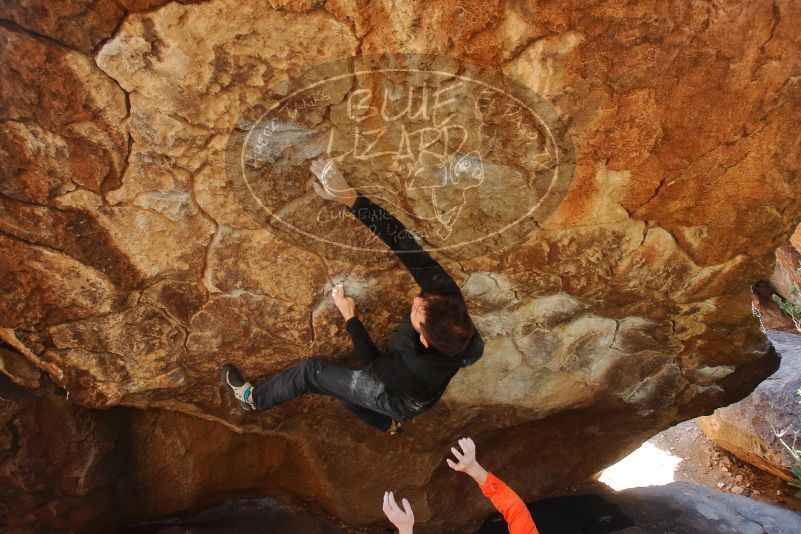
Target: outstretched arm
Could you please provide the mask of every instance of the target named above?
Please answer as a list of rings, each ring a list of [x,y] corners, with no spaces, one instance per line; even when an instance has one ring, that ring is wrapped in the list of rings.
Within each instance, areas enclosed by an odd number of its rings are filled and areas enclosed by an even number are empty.
[[[493,505],[503,516],[508,525],[510,534],[539,534],[527,507],[520,497],[502,481],[484,469],[476,460],[476,449],[473,440],[469,438],[461,438],[458,442],[462,450],[460,453],[454,446],[450,449],[457,461],[446,459],[447,464],[456,471],[463,472],[471,476],[477,483],[485,496],[490,499]]]
[[[377,236],[384,241],[408,270],[420,287],[425,291],[430,293],[462,296],[459,287],[447,271],[424,250],[398,219],[366,197],[359,193],[354,205],[348,210]]]
[[[348,185],[344,178],[331,160],[317,160],[312,162],[311,169],[321,183],[314,182],[313,187],[316,193],[324,198],[337,201],[347,206],[350,212],[383,241],[397,256],[423,290],[430,293],[451,295],[461,297],[461,291],[451,276],[417,242],[409,231],[394,216]]]
[[[492,503],[495,508],[501,513],[509,528],[510,534],[538,534],[538,531],[534,523],[530,513],[525,504],[519,496],[501,480],[491,473],[488,473],[484,484],[480,486],[482,492]]]

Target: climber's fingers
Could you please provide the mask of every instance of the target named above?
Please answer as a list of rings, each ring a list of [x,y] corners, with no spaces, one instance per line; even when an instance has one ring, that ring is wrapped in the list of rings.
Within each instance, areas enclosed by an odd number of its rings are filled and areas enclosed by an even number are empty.
[[[396,514],[401,512],[400,508],[398,506],[396,500],[395,502],[394,492],[390,491],[388,494],[388,504],[391,512]]]
[[[463,438],[459,440],[459,445],[461,446],[462,450],[465,455],[472,455],[475,451],[475,445],[471,438]]]
[[[318,182],[316,182],[316,181],[312,183],[312,188],[315,193],[319,196],[323,198],[328,198],[328,194],[324,187]]]
[[[455,447],[452,447],[451,450],[452,453],[459,462],[462,462],[464,458],[463,454],[458,451]]]
[[[323,176],[327,176],[331,173],[335,172],[336,169],[334,160],[329,158],[323,162],[322,175]]]
[[[319,180],[323,180],[326,170],[326,163],[322,160],[318,159],[314,160],[310,166],[310,169],[315,176]]]
[[[388,497],[389,493],[385,491],[384,494],[383,499],[383,503],[382,508],[385,514],[389,515],[391,511],[390,506],[389,508]]]
[[[324,157],[320,156],[320,157],[314,159],[311,163],[311,168],[314,170],[321,170],[324,166],[326,161]]]
[[[406,498],[402,498],[402,503],[405,514],[409,517],[413,518],[414,516],[411,506],[409,502]]]

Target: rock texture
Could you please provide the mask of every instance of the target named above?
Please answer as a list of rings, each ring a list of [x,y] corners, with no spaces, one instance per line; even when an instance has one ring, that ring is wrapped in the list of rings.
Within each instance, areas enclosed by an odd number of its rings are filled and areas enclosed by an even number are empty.
[[[346,531],[338,527],[334,522],[319,518],[305,516],[282,509],[274,500],[268,499],[229,501],[219,506],[191,516],[172,517],[159,522],[148,522],[125,529],[132,534],[170,534],[179,529],[208,534],[220,532],[255,530],[267,534],[303,533],[308,534],[345,534]]]
[[[758,387],[751,395],[739,402],[716,410],[711,416],[698,418],[699,424],[709,438],[744,461],[790,482],[795,480],[790,469],[796,464],[786,448],[801,442],[801,405],[796,394],[801,388],[801,313],[794,314],[801,301],[801,250],[795,247],[795,236],[801,229],[800,224],[790,241],[777,248],[775,266],[769,279],[758,282],[753,289],[753,307],[763,327],[782,358],[779,369]]]
[[[770,274],[774,252],[801,217],[797,123],[801,120],[800,7],[792,1],[733,1],[721,6],[688,2],[582,3],[413,2],[406,8],[343,0],[270,3],[253,0],[77,2],[29,0],[0,7],[0,177],[0,337],[39,371],[20,363],[3,367],[18,383],[32,385],[40,371],[86,408],[169,408],[184,425],[187,413],[263,440],[265,466],[288,439],[285,461],[268,483],[240,482],[247,490],[301,496],[350,523],[369,523],[382,518],[372,499],[389,484],[414,499],[419,523],[432,531],[471,523],[488,510],[480,495],[463,496],[441,459],[454,439],[469,433],[487,452],[488,465],[513,467],[509,481],[528,498],[591,476],[667,426],[740,399],[775,369],[777,362],[750,311],[750,285]],[[217,368],[233,361],[255,378],[265,377],[309,354],[354,364],[342,324],[328,300],[327,289],[342,279],[370,319],[367,326],[381,345],[415,292],[410,278],[386,255],[365,263],[348,254],[332,255],[294,242],[247,211],[226,177],[225,146],[244,111],[274,83],[329,59],[388,52],[436,54],[483,64],[528,86],[553,107],[574,146],[573,178],[550,216],[533,221],[514,243],[467,257],[444,250],[435,254],[459,279],[487,344],[486,357],[456,377],[439,407],[409,424],[406,435],[392,441],[356,424],[334,400],[308,397],[266,414],[242,415],[217,384]],[[159,494],[161,505],[139,504],[141,514],[170,513],[196,504],[203,496],[241,490],[212,478],[191,477],[176,496]],[[274,195],[294,207],[300,220],[321,206],[297,203],[311,145],[281,153],[297,170],[280,175]],[[180,437],[188,469],[202,465],[205,428]],[[521,199],[517,191],[476,211],[490,222]],[[256,470],[249,448],[232,446],[226,457]],[[366,232],[342,218],[342,234],[366,237]],[[147,493],[163,483],[141,466]],[[126,436],[133,448],[147,441],[147,435]],[[314,119],[336,121],[336,112]]]
[[[661,532],[691,533],[702,532],[722,532],[788,534],[796,532],[801,528],[801,518],[797,513],[745,497],[715,492],[701,486],[684,482],[676,482],[662,486],[653,486],[630,489],[603,496],[616,505],[638,526],[617,531],[626,534]]]
[[[51,384],[26,383],[26,388],[16,386],[4,377],[0,377],[0,487],[0,523],[8,532],[50,531],[92,524],[97,530],[117,523],[108,513],[114,502],[114,484],[122,469],[119,455],[115,453],[124,419],[120,417],[126,409],[116,408],[105,413],[75,406],[56,392]],[[0,349],[6,371],[11,351]]]
[[[588,528],[609,528],[609,516],[599,516],[601,510],[615,513],[615,517],[626,517],[630,526],[613,531],[622,534],[651,534],[657,532],[673,532],[679,534],[694,534],[700,532],[729,532],[763,534],[795,534],[801,527],[801,517],[793,512],[748,498],[714,492],[694,484],[683,482],[677,482],[666,485],[628,489],[620,492],[601,491],[591,495],[601,498],[588,501],[586,495],[562,497],[531,503],[530,508],[542,534],[578,534]],[[148,523],[131,532],[156,532],[166,534],[174,532],[177,526],[204,533],[221,532],[232,528],[243,529],[258,528],[266,534],[292,532],[337,534],[345,532],[324,521],[295,516],[282,510],[276,510],[274,503],[250,500],[232,502],[190,517],[172,518],[163,522]],[[505,522],[494,514],[476,534],[495,534],[508,532]],[[583,521],[582,512],[597,520],[600,525],[593,521]],[[590,501],[596,508],[587,507]]]
[[[781,434],[785,443],[789,446],[801,444],[801,406],[797,392],[801,387],[801,336],[774,332],[769,335],[783,358],[779,369],[757,387],[751,395],[739,402],[716,410],[713,415],[698,418],[699,425],[712,440],[744,461],[790,482],[795,480],[791,472],[795,462],[776,434]]]
[[[754,287],[753,304],[754,310],[760,319],[763,329],[785,331],[801,335],[801,243],[799,239],[801,235],[801,224],[799,224],[789,241],[778,248],[775,257],[775,265],[772,275],[766,280],[761,281]]]
[[[216,502],[220,495],[270,495],[296,507],[303,501],[324,499],[308,460],[292,439],[235,433],[222,425],[174,412],[155,410],[143,411],[121,407],[105,410],[94,410],[74,405],[45,378],[34,384],[19,386],[0,376],[0,444],[3,452],[0,458],[0,514],[3,528],[13,532],[71,530],[90,532],[109,530],[116,526],[157,518],[182,510],[208,506]],[[290,483],[296,486],[291,496],[280,489]],[[0,349],[4,364],[13,351]]]
[[[792,333],[798,335],[801,331],[797,325],[793,316],[782,310],[774,299],[776,294],[775,289],[766,281],[762,280],[753,287],[752,304],[755,313],[759,319],[762,326],[765,331],[780,331]]]

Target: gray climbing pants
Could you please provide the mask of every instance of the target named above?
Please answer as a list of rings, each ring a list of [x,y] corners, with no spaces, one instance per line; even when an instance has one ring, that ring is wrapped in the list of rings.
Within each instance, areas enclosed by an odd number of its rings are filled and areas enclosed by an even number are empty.
[[[313,393],[335,397],[349,410],[366,423],[381,430],[387,430],[394,419],[398,420],[407,419],[415,415],[403,409],[403,405],[386,392],[383,383],[373,373],[370,367],[355,370],[321,358],[309,358],[300,361],[297,365],[278,374],[266,382],[254,387],[253,399],[257,409],[269,409],[307,393]]]

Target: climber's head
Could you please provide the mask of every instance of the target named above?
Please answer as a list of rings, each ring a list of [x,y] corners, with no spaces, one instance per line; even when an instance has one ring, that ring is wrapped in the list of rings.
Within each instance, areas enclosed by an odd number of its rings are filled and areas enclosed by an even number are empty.
[[[413,299],[410,317],[413,328],[419,333],[422,344],[427,347],[432,347],[448,355],[454,355],[464,346],[474,333],[474,326],[468,314],[464,301],[454,297],[443,295],[430,295],[422,293]]]

